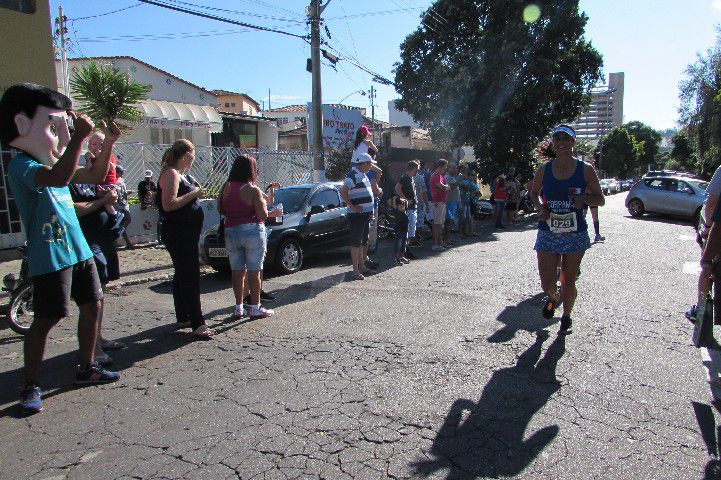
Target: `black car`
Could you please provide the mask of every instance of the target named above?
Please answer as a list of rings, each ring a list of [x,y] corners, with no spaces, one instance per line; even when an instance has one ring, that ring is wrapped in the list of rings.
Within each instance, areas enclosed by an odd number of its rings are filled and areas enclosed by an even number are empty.
[[[304,258],[308,255],[322,253],[330,249],[348,245],[350,236],[350,230],[346,206],[339,193],[340,183],[327,182],[316,184],[303,184],[275,189],[274,204],[283,203],[284,216],[274,221],[270,220],[267,226],[270,230],[265,261],[267,266],[273,266],[283,273],[297,272],[302,266]],[[230,268],[224,237],[218,235],[217,225],[203,233],[200,244],[200,258],[217,271],[228,272]]]

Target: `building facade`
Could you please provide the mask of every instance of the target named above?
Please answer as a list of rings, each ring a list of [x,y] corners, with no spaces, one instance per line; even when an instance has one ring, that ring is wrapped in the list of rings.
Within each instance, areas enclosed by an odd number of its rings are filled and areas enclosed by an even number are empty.
[[[223,131],[223,122],[218,111],[218,100],[212,92],[184,80],[174,75],[127,55],[118,57],[97,57],[68,59],[70,79],[74,72],[94,61],[100,66],[111,66],[129,74],[133,81],[152,86],[148,99],[139,105],[144,115],[142,120],[129,132],[123,137],[123,142],[130,143],[169,144],[180,138],[185,138],[191,141],[197,146],[211,146],[211,133],[218,133]],[[56,60],[56,69],[58,80],[57,90],[64,93],[60,62]]]
[[[420,124],[414,120],[412,116],[408,113],[404,111],[399,109],[396,105],[396,100],[391,100],[388,102],[389,118],[389,123],[399,126],[404,127],[420,128]]]
[[[576,131],[578,139],[595,142],[615,128],[623,124],[624,72],[610,73],[608,84],[594,88],[591,93],[592,98],[588,110],[571,124]]]
[[[231,92],[223,90],[213,90],[212,93],[217,97],[220,112],[238,115],[258,116],[260,110],[260,104],[247,94]]]

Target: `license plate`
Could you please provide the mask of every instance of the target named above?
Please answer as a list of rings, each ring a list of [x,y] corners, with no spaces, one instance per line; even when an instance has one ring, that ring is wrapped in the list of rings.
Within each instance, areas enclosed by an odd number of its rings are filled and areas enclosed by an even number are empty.
[[[226,248],[209,248],[208,253],[209,257],[228,257],[228,254]]]

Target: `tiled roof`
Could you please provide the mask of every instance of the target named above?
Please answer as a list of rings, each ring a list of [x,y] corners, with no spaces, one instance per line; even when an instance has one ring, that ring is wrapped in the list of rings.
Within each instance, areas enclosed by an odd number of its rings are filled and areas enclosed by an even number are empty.
[[[307,109],[307,105],[302,104],[300,105],[291,105],[283,107],[274,108],[266,111],[269,112],[297,112],[301,111],[305,112]],[[360,107],[338,104],[329,104],[331,107],[352,109],[355,110],[364,110],[364,108]]]
[[[248,95],[244,93],[233,92],[224,90],[217,89],[211,91],[213,95],[218,96],[224,95],[227,96],[240,96],[244,97],[253,103],[258,109],[261,104]]]
[[[180,81],[214,96],[214,93],[202,87],[174,75],[168,72],[140,60],[134,57],[128,56],[103,56],[101,57],[85,57],[69,58],[67,62],[76,61],[87,61],[92,60],[96,61],[101,60],[130,60],[135,61],[149,68]]]

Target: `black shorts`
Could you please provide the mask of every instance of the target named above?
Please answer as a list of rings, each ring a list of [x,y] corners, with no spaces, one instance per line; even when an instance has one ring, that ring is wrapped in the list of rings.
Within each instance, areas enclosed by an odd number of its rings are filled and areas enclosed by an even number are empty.
[[[368,213],[353,213],[348,215],[350,226],[350,245],[353,247],[358,247],[368,245],[370,220],[372,214]]]
[[[116,280],[120,278],[119,261],[117,250],[113,241],[109,239],[105,241],[88,242],[92,252],[98,275],[101,285],[105,285],[111,281]]]
[[[513,203],[510,202],[506,204],[506,210],[509,211],[516,211],[517,209],[517,205],[514,201]]]
[[[59,271],[32,277],[34,314],[35,318],[54,319],[63,318],[69,316],[70,299],[72,298],[78,306],[96,302],[103,298],[103,293],[95,264],[92,258]]]

